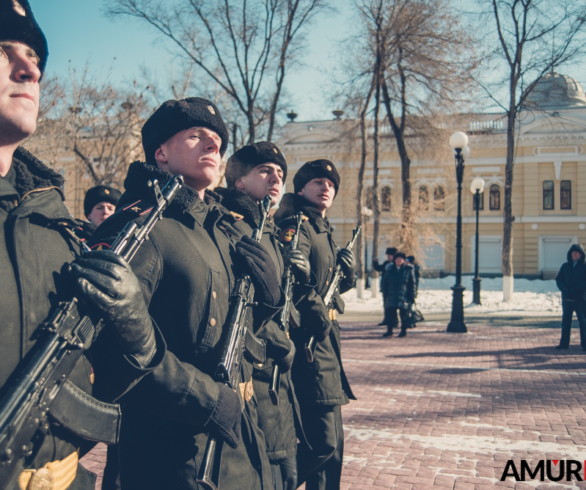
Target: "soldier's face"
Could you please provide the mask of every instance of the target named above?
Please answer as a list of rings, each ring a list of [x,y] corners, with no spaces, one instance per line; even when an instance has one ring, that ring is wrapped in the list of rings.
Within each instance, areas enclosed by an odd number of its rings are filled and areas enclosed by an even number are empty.
[[[333,182],[327,178],[316,178],[308,182],[298,194],[316,206],[322,212],[328,209],[332,204],[335,197],[335,187]]]
[[[91,212],[87,217],[92,224],[97,227],[110,216],[113,215],[116,209],[115,205],[108,202],[101,202],[94,206]]]
[[[36,129],[39,101],[39,81],[41,73],[38,67],[39,59],[33,50],[26,44],[16,41],[0,41],[0,145],[16,144],[33,133]]]
[[[401,267],[405,261],[402,257],[397,257],[394,259],[394,263],[397,267]]]
[[[221,144],[221,138],[213,131],[206,128],[194,127],[179,132],[164,143],[155,153],[155,158],[160,169],[167,171],[174,175],[183,175],[185,184],[199,191],[203,190],[216,181],[219,175],[221,160],[220,150]]]
[[[271,196],[271,202],[273,206],[278,203],[283,187],[283,171],[279,165],[272,163],[265,163],[255,167],[246,175],[238,179],[235,183],[236,188],[256,201],[262,201],[267,194]]]

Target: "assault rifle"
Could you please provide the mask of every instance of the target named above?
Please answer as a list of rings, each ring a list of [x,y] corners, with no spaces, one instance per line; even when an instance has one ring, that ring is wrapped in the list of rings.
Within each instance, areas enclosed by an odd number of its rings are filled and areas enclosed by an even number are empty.
[[[345,277],[342,271],[342,267],[339,263],[335,268],[334,275],[323,299],[326,308],[332,309],[334,305],[332,303],[334,295],[338,289],[340,281]],[[305,348],[306,355],[308,362],[313,362],[314,355],[317,342],[315,336],[311,336],[311,337]],[[347,244],[346,249],[351,251],[361,231],[361,227],[359,226],[353,230],[353,236],[349,243]]]
[[[18,460],[31,454],[33,447],[32,440],[38,430],[45,435],[50,429],[49,414],[53,421],[65,426],[74,433],[88,439],[112,444],[117,442],[119,433],[120,413],[119,405],[100,402],[71,383],[68,378],[85,350],[89,348],[96,334],[100,318],[99,313],[91,310],[78,298],[74,297],[70,300],[61,302],[52,316],[37,329],[38,339],[27,355],[27,361],[16,377],[10,389],[0,401],[0,488],[6,488],[18,468]],[[183,184],[182,176],[175,176],[161,191],[156,180],[148,183],[154,190],[156,202],[145,221],[140,226],[132,222],[125,227],[110,248],[127,261],[131,260],[152,229]]]
[[[251,333],[251,315],[253,306],[254,288],[250,276],[244,275],[238,279],[231,294],[228,318],[227,336],[219,363],[216,369],[215,380],[223,383],[235,390],[239,390],[240,372],[243,354],[246,352],[253,362],[261,364],[266,361],[266,344]],[[198,474],[197,483],[207,490],[218,490],[223,445],[223,441],[218,441],[213,435],[209,434],[203,458]],[[261,216],[258,228],[254,229],[251,238],[260,243],[271,204],[271,198],[268,194],[261,203]]]
[[[279,325],[282,331],[288,332],[290,323],[292,323],[295,327],[299,327],[299,314],[293,302],[293,294],[294,278],[290,265],[285,271],[285,285],[284,289],[285,295],[285,304],[279,316]],[[271,380],[269,387],[269,395],[274,406],[279,406],[280,366],[274,362]],[[296,230],[290,246],[293,251],[297,248],[300,230],[301,225],[303,221],[303,216],[301,212],[296,215]]]

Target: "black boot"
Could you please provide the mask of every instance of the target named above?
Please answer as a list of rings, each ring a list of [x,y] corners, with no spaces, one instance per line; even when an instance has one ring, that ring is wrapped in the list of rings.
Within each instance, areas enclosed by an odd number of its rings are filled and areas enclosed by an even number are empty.
[[[398,338],[401,338],[406,336],[406,329],[404,328],[402,328],[398,336]]]
[[[387,331],[381,336],[386,337],[391,337],[393,334],[393,329],[389,327],[387,327]]]

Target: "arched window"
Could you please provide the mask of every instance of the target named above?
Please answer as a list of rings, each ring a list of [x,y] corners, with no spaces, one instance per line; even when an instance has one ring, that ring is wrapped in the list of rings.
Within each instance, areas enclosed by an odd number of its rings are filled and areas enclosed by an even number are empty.
[[[372,186],[368,186],[365,191],[365,199],[366,207],[370,209],[373,209],[373,188]]]
[[[562,180],[560,183],[560,209],[565,210],[572,209],[571,200],[571,180]]]
[[[384,211],[391,211],[391,188],[388,186],[384,186],[381,190],[381,210]]]
[[[489,202],[489,209],[492,210],[500,210],[500,187],[496,184],[494,184],[490,186]]]
[[[554,210],[554,180],[544,180],[543,183],[543,210]]]
[[[428,189],[426,185],[423,185],[419,187],[419,210],[422,211],[427,211],[429,208],[429,196]]]
[[[434,188],[434,210],[439,211],[444,211],[444,204],[445,192],[443,186],[439,185]]]

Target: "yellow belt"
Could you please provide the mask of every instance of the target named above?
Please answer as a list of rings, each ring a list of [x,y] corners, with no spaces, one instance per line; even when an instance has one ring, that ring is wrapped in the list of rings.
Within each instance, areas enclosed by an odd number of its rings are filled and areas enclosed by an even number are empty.
[[[66,490],[75,479],[78,463],[78,453],[74,452],[62,460],[48,463],[43,467],[37,470],[24,470],[20,475],[18,481],[21,490]]]
[[[330,309],[329,312],[329,319],[332,320],[336,320],[337,316],[337,310],[335,309]]]

